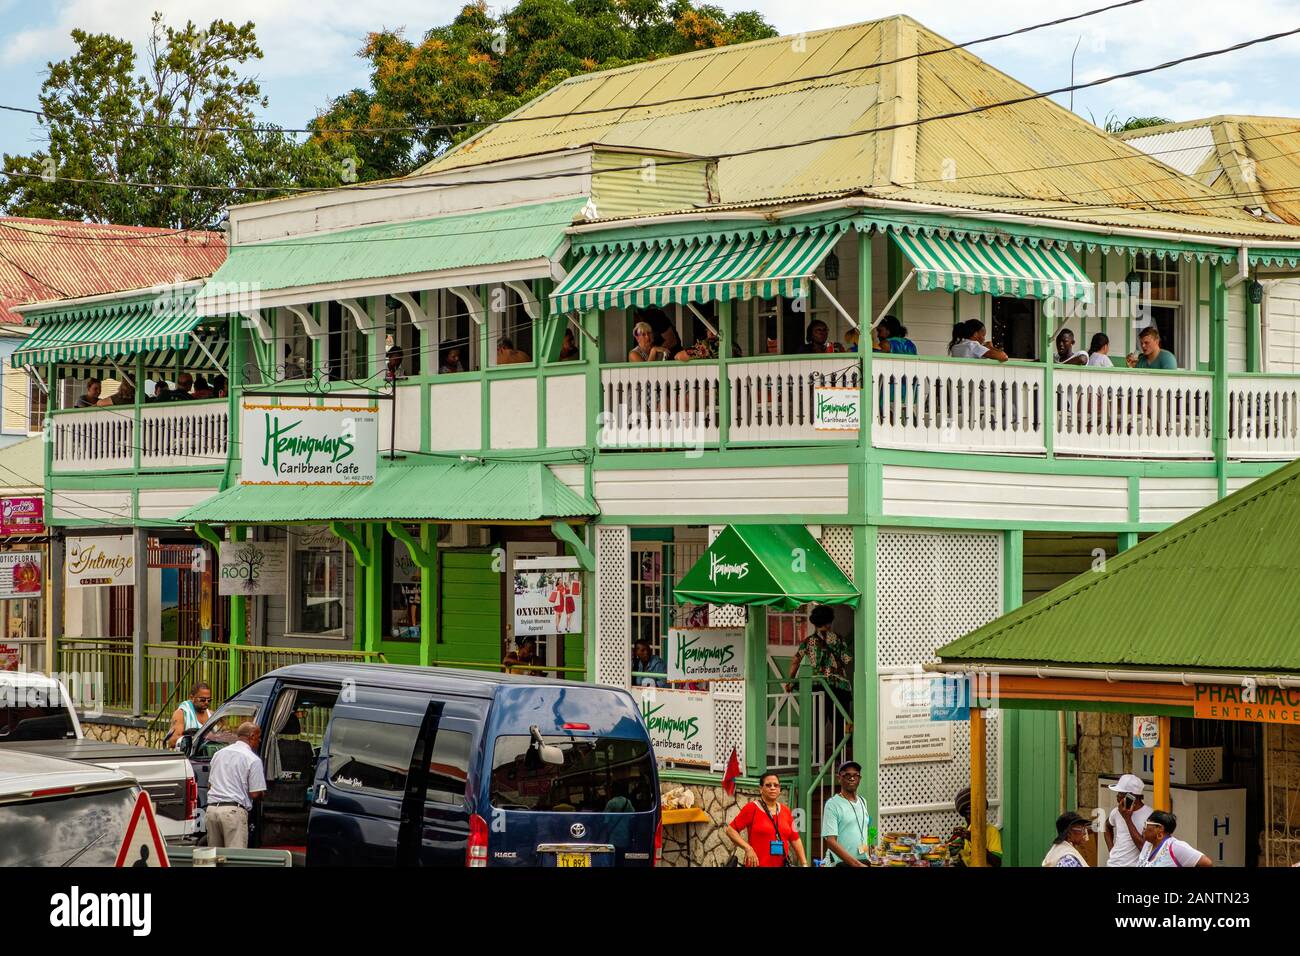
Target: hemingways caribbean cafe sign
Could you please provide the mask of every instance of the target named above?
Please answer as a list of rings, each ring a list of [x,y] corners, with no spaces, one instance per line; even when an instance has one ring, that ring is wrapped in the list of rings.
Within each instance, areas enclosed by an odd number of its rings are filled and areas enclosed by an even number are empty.
[[[246,400],[242,406],[241,429],[241,484],[312,485],[370,485],[376,480],[379,423],[377,406],[350,408],[259,404],[254,400]]]
[[[670,760],[680,764],[691,764],[706,768],[713,767],[715,746],[713,701],[709,694],[648,687],[642,689],[640,697],[641,710],[651,741],[656,761]]]
[[[65,572],[65,585],[69,588],[134,585],[136,575],[134,541],[131,535],[113,536],[71,536],[66,539]]]
[[[813,422],[815,430],[855,431],[861,428],[862,391],[858,388],[829,386],[816,386],[813,395]]]
[[[701,680],[736,680],[744,678],[745,657],[744,628],[671,628],[669,634],[668,646],[667,678],[671,683]]]

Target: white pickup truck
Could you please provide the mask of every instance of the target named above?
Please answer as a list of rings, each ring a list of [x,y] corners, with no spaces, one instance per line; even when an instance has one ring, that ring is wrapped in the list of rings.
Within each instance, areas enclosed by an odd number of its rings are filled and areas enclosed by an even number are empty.
[[[162,837],[172,842],[190,837],[195,831],[197,787],[189,759],[178,751],[153,749],[86,739],[79,719],[61,682],[37,673],[0,671],[0,749],[53,757],[122,771],[132,776],[151,796]]]

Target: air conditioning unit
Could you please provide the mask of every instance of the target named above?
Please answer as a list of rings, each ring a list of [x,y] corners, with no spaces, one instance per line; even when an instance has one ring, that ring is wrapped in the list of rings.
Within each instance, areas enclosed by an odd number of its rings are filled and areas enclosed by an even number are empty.
[[[1170,747],[1170,783],[1178,785],[1195,785],[1219,783],[1223,776],[1223,755],[1221,747],[1175,748]],[[1133,754],[1133,773],[1148,783],[1154,780],[1154,749],[1134,749]]]
[[[463,524],[443,524],[438,526],[437,546],[443,548],[454,548],[487,547],[491,542],[490,530],[481,526],[474,526]]]

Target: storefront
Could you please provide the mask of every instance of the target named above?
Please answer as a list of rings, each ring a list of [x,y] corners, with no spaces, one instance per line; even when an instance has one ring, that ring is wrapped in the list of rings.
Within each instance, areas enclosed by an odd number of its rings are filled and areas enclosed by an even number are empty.
[[[987,712],[1005,709],[1064,712],[1075,743],[1074,782],[1063,776],[1059,809],[1091,808],[1109,812],[1115,801],[1107,786],[1118,773],[1134,773],[1148,781],[1151,805],[1179,816],[1178,834],[1222,866],[1288,866],[1300,861],[1300,783],[1293,766],[1300,743],[1300,659],[1294,639],[1294,610],[1299,596],[1294,569],[1300,562],[1294,517],[1300,507],[1300,463],[1293,463],[1258,481],[1000,619],[938,649],[932,671],[968,676],[973,736]],[[972,737],[972,803],[978,816],[986,779],[984,754]],[[1048,849],[1052,821],[1035,818],[1016,837]]]

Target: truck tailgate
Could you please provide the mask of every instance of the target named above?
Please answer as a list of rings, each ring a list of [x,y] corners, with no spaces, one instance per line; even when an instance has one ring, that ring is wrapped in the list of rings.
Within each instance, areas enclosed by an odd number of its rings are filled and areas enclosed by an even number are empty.
[[[187,781],[192,774],[188,759],[180,752],[84,739],[28,741],[6,745],[10,749],[94,764],[122,770],[133,775],[141,786],[149,793],[157,813],[172,820],[183,821],[186,815],[186,797]]]

